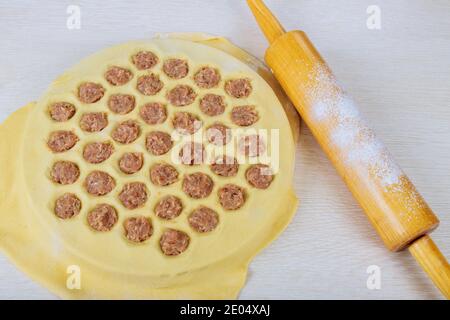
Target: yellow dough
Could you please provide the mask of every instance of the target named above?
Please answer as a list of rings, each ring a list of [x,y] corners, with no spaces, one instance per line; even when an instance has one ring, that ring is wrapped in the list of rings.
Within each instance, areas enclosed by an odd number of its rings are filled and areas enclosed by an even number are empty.
[[[183,35],[178,34],[157,39],[131,42],[105,49],[85,59],[56,79],[36,104],[31,103],[12,114],[0,127],[0,146],[2,170],[0,188],[0,247],[24,271],[60,297],[72,299],[101,298],[124,299],[235,299],[245,282],[248,265],[252,258],[286,227],[296,210],[297,200],[292,188],[295,140],[298,134],[299,120],[267,69],[257,60],[224,39],[202,35]],[[171,119],[175,111],[191,112],[201,117],[205,127],[219,120],[232,128],[237,128],[229,119],[229,107],[237,102],[226,96],[227,108],[225,113],[216,117],[206,117],[198,108],[198,98],[207,92],[222,94],[224,81],[238,77],[251,78],[253,91],[250,97],[241,100],[238,104],[255,104],[261,117],[252,128],[279,129],[280,143],[279,169],[270,187],[264,190],[252,188],[245,179],[246,164],[241,164],[237,176],[224,178],[214,175],[207,165],[176,165],[180,177],[178,183],[159,188],[150,182],[149,169],[154,163],[171,162],[169,153],[155,158],[145,148],[145,135],[152,130],[172,131]],[[194,104],[183,107],[168,106],[168,118],[164,123],[152,126],[146,125],[138,115],[140,106],[148,102],[165,100],[166,91],[177,83],[190,84],[199,94]],[[151,71],[160,74],[165,88],[155,96],[142,96],[136,89],[136,78],[149,72],[136,69],[129,58],[139,50],[149,50],[159,55],[160,61]],[[202,199],[189,199],[180,188],[184,173],[204,172],[214,179],[214,189],[209,197]],[[110,232],[96,232],[91,229],[86,220],[87,213],[98,203],[109,203],[117,209],[119,221]],[[190,236],[190,244],[186,251],[177,256],[165,256],[158,245],[161,234],[167,227],[181,230]],[[188,224],[187,217],[198,205],[205,205],[219,212],[219,225],[210,233],[197,233]],[[132,210],[126,209],[117,198],[124,184],[133,181],[144,182],[149,190],[149,198],[143,207]],[[93,170],[102,170],[114,177],[117,184],[113,191],[103,197],[95,197],[88,194],[82,184],[86,175]],[[144,243],[133,243],[125,239],[123,225],[125,218],[142,215],[150,219],[153,226],[153,235]],[[245,188],[248,197],[243,207],[234,211],[223,210],[217,200],[217,189],[227,183],[234,183]],[[73,185],[58,185],[50,180],[49,173],[54,162],[60,160],[74,161],[79,167],[81,175]],[[116,152],[102,164],[88,164],[82,157],[84,144],[94,141],[112,141]],[[183,200],[183,211],[179,217],[169,221],[158,218],[152,211],[158,200],[166,194],[174,194]],[[82,209],[78,215],[70,219],[60,219],[54,215],[55,198],[67,192],[75,193],[82,201]],[[121,145],[111,139],[111,131],[118,123],[131,118],[139,122],[141,129],[140,137],[132,144]],[[62,153],[51,153],[46,144],[49,134],[55,130],[72,130],[81,140],[71,149]],[[219,87],[206,90],[197,88],[192,80],[193,72],[205,64],[219,68],[222,78]],[[136,96],[136,108],[127,115],[112,114],[106,105],[107,97],[113,93],[127,93]],[[82,113],[96,111],[108,112],[109,126],[97,133],[86,133],[78,127]],[[77,88],[83,80],[99,83],[106,89],[105,96],[95,104],[83,104],[77,98]],[[186,79],[173,80],[165,76],[161,70],[161,61],[174,57],[187,59],[190,70]],[[145,165],[139,172],[127,176],[116,167],[120,154],[130,151],[143,152]],[[49,103],[68,100],[78,108],[75,116],[67,122],[54,122],[48,115]],[[132,70],[134,77],[128,84],[115,87],[108,84],[102,75],[112,65],[122,66]],[[80,288],[73,288],[67,283],[73,280],[73,270],[80,270]]]

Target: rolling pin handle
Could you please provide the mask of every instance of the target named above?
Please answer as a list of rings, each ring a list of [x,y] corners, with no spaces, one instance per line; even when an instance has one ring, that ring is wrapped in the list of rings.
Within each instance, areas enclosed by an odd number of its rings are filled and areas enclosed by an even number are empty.
[[[423,269],[428,275],[446,298],[446,299],[450,299],[450,266],[446,259],[440,251],[429,235],[424,235],[409,245],[408,249],[413,256]]]
[[[260,28],[263,32],[269,43],[273,43],[276,39],[285,33],[284,29],[277,19],[265,5],[261,0],[247,0],[248,5],[253,13]]]
[[[311,131],[340,174],[355,197],[365,211],[369,219],[389,249],[393,251],[397,251],[409,246],[409,250],[446,298],[450,298],[450,267],[445,258],[427,234],[438,226],[439,221],[411,182],[391,158],[386,159],[387,150],[380,152],[379,159],[365,167],[358,164],[347,166],[349,150],[347,146],[333,145],[329,142],[333,139],[332,131],[336,128],[336,116],[326,125],[323,120],[317,120],[317,113],[321,117],[321,109],[330,115],[336,114],[351,118],[355,112],[343,102],[342,90],[335,81],[331,71],[304,32],[298,31],[286,32],[276,18],[261,0],[246,0],[270,45],[265,56],[266,62]],[[378,150],[382,143],[375,140],[364,148],[356,149],[356,159],[364,162],[368,154],[373,155],[373,149]],[[387,181],[392,170],[396,181],[386,184],[379,176],[387,175]],[[360,125],[370,133],[371,129],[358,120]],[[354,131],[361,132],[361,127],[349,132],[349,136],[355,135]]]

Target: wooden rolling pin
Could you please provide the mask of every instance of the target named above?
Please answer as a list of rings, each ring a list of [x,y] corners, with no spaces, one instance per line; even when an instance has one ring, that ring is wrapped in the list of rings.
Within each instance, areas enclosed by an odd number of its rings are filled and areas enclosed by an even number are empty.
[[[388,151],[358,112],[357,108],[335,79],[331,71],[303,31],[286,32],[261,0],[246,0],[270,45],[265,54],[265,60],[317,140],[360,205],[388,248],[393,251],[398,251],[407,247],[414,257],[447,299],[450,299],[450,266],[428,234],[439,225],[439,221],[410,181],[392,158]]]

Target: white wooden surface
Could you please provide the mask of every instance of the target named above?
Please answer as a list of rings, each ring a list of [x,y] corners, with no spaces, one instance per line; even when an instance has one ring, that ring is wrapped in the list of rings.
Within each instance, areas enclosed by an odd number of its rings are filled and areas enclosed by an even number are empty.
[[[450,254],[450,96],[450,1],[408,0],[385,1],[379,0],[342,0],[336,1],[267,0],[267,4],[274,10],[287,29],[302,28],[306,31],[360,106],[398,160],[441,219],[441,226],[433,235],[446,256]],[[240,298],[321,299],[435,299],[441,297],[407,252],[391,253],[387,251],[315,142],[307,128],[303,128],[298,149],[295,188],[302,202],[297,214],[285,233],[252,262],[247,283]],[[30,100],[37,99],[53,78],[85,56],[107,46],[136,38],[144,38],[158,32],[176,32],[199,31],[225,36],[257,56],[262,57],[266,44],[244,2],[240,0],[82,1],[0,1],[0,120]],[[0,254],[0,298],[55,298],[52,294],[26,277]],[[66,29],[66,7],[72,3],[81,7],[81,30]],[[381,269],[381,290],[366,289],[366,267],[377,264]],[[370,30],[366,27],[367,7],[374,4],[381,8],[381,30]]]

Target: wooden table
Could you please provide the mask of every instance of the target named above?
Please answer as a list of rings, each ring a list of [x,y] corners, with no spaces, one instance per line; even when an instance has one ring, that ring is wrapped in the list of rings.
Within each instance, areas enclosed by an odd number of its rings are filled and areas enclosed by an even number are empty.
[[[369,30],[366,25],[368,6],[375,3],[367,0],[312,1],[266,0],[268,4],[280,18],[287,29],[303,28],[322,53],[404,169],[441,219],[441,226],[432,235],[445,255],[450,258],[450,106],[450,4],[447,0],[435,1],[417,0],[375,1],[381,11],[381,30]],[[298,299],[433,299],[441,297],[407,252],[391,253],[386,250],[307,129],[303,126],[297,152],[295,187],[302,203],[292,223],[283,234],[252,263],[247,284],[240,296],[244,299]],[[69,30],[66,26],[68,2],[43,1],[33,3],[4,2],[0,4],[0,30],[2,34],[0,49],[0,120],[25,103],[37,98],[62,70],[74,64],[87,55],[104,47],[132,39],[149,37],[158,32],[183,31],[199,31],[225,36],[257,56],[262,57],[267,44],[242,0],[140,1],[71,1],[81,8],[81,29]],[[55,298],[48,291],[30,280],[13,266],[4,256],[0,255],[0,298]],[[381,290],[367,290],[367,267],[376,264],[381,270]]]

